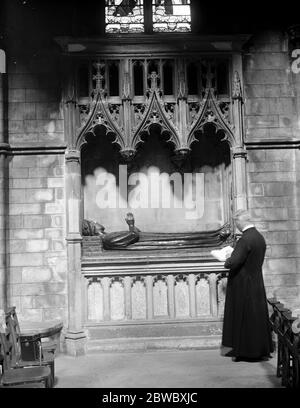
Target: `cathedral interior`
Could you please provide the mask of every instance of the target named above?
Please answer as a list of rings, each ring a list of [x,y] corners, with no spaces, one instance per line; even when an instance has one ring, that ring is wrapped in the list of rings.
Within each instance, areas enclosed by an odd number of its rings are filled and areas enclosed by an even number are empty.
[[[212,257],[211,250],[234,244],[240,238],[232,216],[238,209],[248,209],[256,226],[265,237],[268,246],[263,272],[267,295],[284,303],[295,315],[300,314],[300,214],[299,210],[300,188],[300,25],[290,7],[271,8],[255,0],[245,6],[240,2],[215,2],[188,0],[142,0],[70,1],[7,0],[3,1],[0,22],[0,167],[0,247],[0,309],[16,305],[20,320],[38,323],[62,321],[62,348],[68,354],[79,355],[94,349],[117,348],[120,340],[132,347],[142,342],[204,347],[220,345],[227,274],[223,264]]]

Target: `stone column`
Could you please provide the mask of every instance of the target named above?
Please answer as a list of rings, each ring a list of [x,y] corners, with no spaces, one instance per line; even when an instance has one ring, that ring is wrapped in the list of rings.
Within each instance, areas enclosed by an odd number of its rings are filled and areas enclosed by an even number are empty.
[[[234,210],[243,209],[247,209],[247,189],[246,166],[247,153],[244,147],[244,129],[243,96],[243,87],[242,64],[241,54],[234,54],[232,63],[233,69],[232,99],[233,103],[233,116],[235,139],[235,143],[232,147],[233,167],[234,197]]]
[[[190,316],[191,318],[195,318],[196,316],[196,294],[195,290],[196,282],[195,276],[194,274],[190,274],[188,275],[189,289],[190,309]]]
[[[150,275],[149,274],[146,278],[146,284],[147,310],[147,319],[149,320],[153,319],[153,277]]]
[[[110,321],[111,319],[111,315],[110,296],[110,288],[111,280],[109,277],[105,277],[102,279],[103,289],[103,305],[104,309],[103,314],[105,322],[106,321]]]
[[[6,210],[7,206],[7,183],[8,179],[7,168],[7,155],[10,147],[7,141],[8,134],[7,129],[7,73],[2,72],[2,68],[0,71],[0,313],[7,308],[7,260],[6,256],[7,230],[7,214]],[[3,61],[3,71],[4,71],[5,60]]]
[[[181,139],[180,144],[187,147],[188,129],[189,128],[187,119],[189,115],[189,107],[187,101],[187,96],[188,92],[187,87],[187,81],[185,75],[185,67],[183,61],[178,61],[179,66],[178,67],[179,72],[178,73],[179,78],[178,82],[177,99],[178,108],[179,122],[178,120],[179,134]]]
[[[232,148],[233,165],[233,171],[234,193],[234,211],[241,209],[247,209],[247,183],[246,164],[247,154],[246,150],[242,147],[238,146]]]
[[[168,294],[168,309],[170,319],[175,318],[175,292],[174,288],[175,280],[173,275],[169,275],[167,276]]]
[[[66,154],[66,196],[67,232],[67,245],[68,267],[68,327],[66,335],[66,349],[67,353],[75,356],[85,354],[86,336],[83,327],[83,313],[82,284],[81,265],[81,246],[82,242],[80,209],[81,205],[81,179],[80,156],[80,152],[76,150],[69,150]]]
[[[132,280],[130,276],[126,276],[124,279],[124,283],[125,303],[125,316],[127,320],[131,320],[132,318],[132,298],[131,294],[132,286]]]
[[[217,299],[217,274],[213,273],[211,273],[207,275],[209,284],[210,304],[210,312],[213,317],[216,317],[217,315],[218,308]]]

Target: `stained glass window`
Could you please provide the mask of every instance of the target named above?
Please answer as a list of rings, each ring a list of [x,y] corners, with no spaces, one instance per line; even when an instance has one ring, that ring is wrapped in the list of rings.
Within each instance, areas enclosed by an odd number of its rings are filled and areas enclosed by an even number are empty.
[[[143,0],[106,0],[106,8],[105,12],[106,26],[106,33],[129,33],[144,32],[144,13]]]
[[[150,2],[143,0],[106,0],[105,5],[106,33],[137,33],[145,31],[145,16],[147,16],[147,20],[152,27],[147,27],[146,31],[161,32],[186,32],[191,31],[191,0],[150,0]]]
[[[191,31],[191,15],[190,0],[152,0],[153,24],[153,32],[186,32]]]

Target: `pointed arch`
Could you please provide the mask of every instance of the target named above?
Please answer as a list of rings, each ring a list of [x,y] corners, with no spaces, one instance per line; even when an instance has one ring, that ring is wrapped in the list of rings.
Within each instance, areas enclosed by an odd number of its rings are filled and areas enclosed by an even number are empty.
[[[132,147],[135,151],[138,143],[143,143],[142,137],[146,132],[149,136],[151,126],[158,125],[161,129],[162,133],[165,132],[169,134],[169,138],[166,142],[171,142],[174,146],[175,150],[180,147],[180,139],[178,130],[169,118],[167,118],[167,114],[164,108],[157,91],[156,90],[152,92],[146,107],[144,114],[140,123],[137,127],[133,129]]]
[[[225,135],[223,140],[227,140],[232,147],[235,143],[234,129],[230,122],[229,122],[225,108],[229,108],[229,102],[226,106],[222,112],[221,106],[221,102],[217,100],[214,94],[214,90],[212,88],[208,88],[206,91],[202,102],[201,102],[199,111],[191,127],[187,140],[187,145],[190,147],[193,142],[197,140],[195,134],[198,131],[203,131],[204,127],[208,124],[212,124],[216,128],[216,132],[219,130],[223,130]]]
[[[101,94],[99,91],[91,107],[89,116],[84,125],[80,129],[76,141],[76,147],[79,151],[86,142],[87,144],[85,137],[89,132],[95,135],[94,131],[97,126],[104,126],[106,130],[106,133],[111,133],[115,135],[115,139],[112,143],[117,143],[121,149],[125,149],[125,141],[123,137],[122,132],[117,123],[112,117],[109,111],[108,104],[104,102]]]

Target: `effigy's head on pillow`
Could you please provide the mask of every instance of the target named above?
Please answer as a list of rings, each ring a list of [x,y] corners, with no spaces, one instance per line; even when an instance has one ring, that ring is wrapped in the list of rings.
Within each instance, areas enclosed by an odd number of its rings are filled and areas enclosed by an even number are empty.
[[[85,236],[94,236],[101,235],[105,234],[104,229],[105,231],[105,227],[99,223],[94,221],[84,219],[82,223],[82,235]]]

